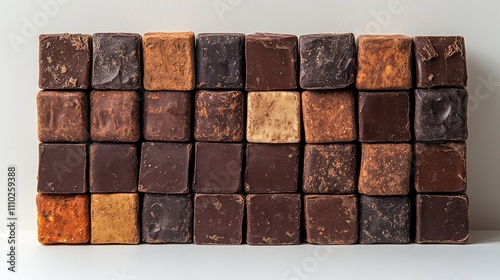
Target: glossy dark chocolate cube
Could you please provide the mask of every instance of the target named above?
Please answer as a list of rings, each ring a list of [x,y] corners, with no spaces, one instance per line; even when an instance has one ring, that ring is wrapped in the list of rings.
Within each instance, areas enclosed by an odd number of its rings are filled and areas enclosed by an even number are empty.
[[[304,150],[303,180],[302,189],[304,193],[342,194],[349,194],[356,192],[357,176],[357,148],[356,144],[317,144],[319,145],[306,144]]]
[[[193,181],[193,191],[197,193],[237,193],[241,192],[242,178],[243,144],[211,143],[197,142],[195,145],[195,161]]]
[[[466,55],[464,38],[460,36],[418,36],[413,38],[414,55],[416,70],[416,88],[445,87],[467,87],[467,78]]]
[[[374,196],[360,195],[360,202],[359,215],[360,223],[359,242],[362,244],[389,243],[397,244],[410,243],[410,199],[406,196]]]
[[[143,114],[143,134],[145,139],[149,141],[167,141],[182,142],[191,140],[191,133],[192,93],[188,92],[158,91],[152,92],[147,90],[144,95]]]
[[[90,82],[90,64],[91,60],[90,35],[80,34],[41,34],[39,37],[39,79],[38,84],[41,89],[88,89]]]
[[[189,193],[189,173],[192,144],[188,143],[174,143],[152,142],[142,142],[139,178],[139,184],[138,188],[139,192],[172,194]]]
[[[38,179],[37,190],[39,193],[54,194],[72,194],[85,193],[87,190],[87,177],[86,173],[87,155],[87,151],[86,144],[47,144],[41,143],[39,146],[39,158]]]
[[[141,73],[142,56],[141,49],[141,35],[133,33],[95,33],[92,37],[93,48],[92,52],[93,56],[92,63],[92,88],[97,89],[103,89],[126,90],[138,89],[141,85],[142,80]]]
[[[197,89],[244,89],[244,77],[245,73],[244,62],[244,47],[245,35],[238,33],[203,33],[196,36],[196,55]]]
[[[86,142],[89,136],[88,109],[88,98],[86,92],[40,91],[37,96],[38,126],[38,138],[40,142]]]
[[[240,91],[197,91],[195,98],[195,106],[194,137],[197,141],[218,142],[239,142],[243,140],[245,128],[244,119],[244,94]]]
[[[246,89],[250,91],[287,90],[297,88],[297,38],[295,35],[283,34],[258,33],[247,35],[245,40],[246,74]]]
[[[217,245],[227,244],[238,245],[242,243],[243,221],[245,200],[243,195],[237,194],[196,194],[194,206],[194,242],[197,244],[219,244]]]
[[[89,184],[90,193],[124,193],[137,191],[137,181],[138,167],[137,150],[135,144],[110,144],[94,143],[90,145]]]
[[[415,137],[417,141],[465,141],[468,135],[467,122],[467,112],[468,94],[466,89],[454,88],[443,88],[439,89],[415,89],[415,106],[414,129]]]
[[[247,226],[247,231],[246,240],[249,245],[292,245],[300,243],[301,206],[301,198],[300,194],[249,194],[246,196]]]
[[[415,143],[415,176],[414,183],[416,191],[420,193],[460,193],[466,191],[467,183],[466,152],[466,144],[463,142],[448,142],[444,143]]]
[[[352,33],[340,34],[328,34],[312,34],[300,36],[299,41],[300,63],[300,87],[305,89],[314,90],[338,89],[347,87],[355,82],[356,67],[356,47],[355,38]]]
[[[300,146],[297,144],[247,144],[246,154],[245,177],[245,191],[248,193],[292,193],[297,191],[299,172]]]
[[[469,236],[469,204],[467,195],[431,195],[417,194],[416,199],[416,233],[415,242],[420,243],[467,243]]]
[[[141,222],[142,241],[148,243],[192,243],[193,221],[193,199],[191,194],[181,195],[159,194],[152,194],[148,193],[143,196]]]

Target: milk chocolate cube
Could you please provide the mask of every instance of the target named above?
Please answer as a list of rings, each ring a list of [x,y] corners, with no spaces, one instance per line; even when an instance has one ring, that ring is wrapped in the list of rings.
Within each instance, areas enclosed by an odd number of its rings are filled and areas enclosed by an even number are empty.
[[[469,204],[467,195],[434,195],[416,194],[416,233],[415,242],[420,243],[456,243],[461,244],[467,242],[469,237]]]
[[[245,191],[248,193],[292,193],[297,191],[299,172],[300,146],[296,144],[247,144],[246,154],[245,177]]]
[[[299,92],[248,92],[247,115],[247,130],[246,136],[248,142],[263,143],[299,143],[301,138],[301,127],[300,110],[301,105]]]
[[[121,142],[135,142],[140,139],[139,106],[139,93],[135,91],[92,91],[90,97],[91,110],[90,117],[90,129],[92,141]]]
[[[148,243],[192,243],[193,213],[193,201],[191,194],[181,195],[159,194],[152,194],[148,193],[143,196],[141,221],[142,241]]]
[[[82,34],[41,34],[39,37],[39,77],[38,84],[41,89],[88,89],[90,82],[90,57],[91,53],[90,48],[90,35]]]
[[[197,91],[195,98],[195,115],[194,136],[196,141],[219,142],[239,142],[243,140],[244,134],[244,94],[240,91]]]
[[[358,103],[359,139],[362,142],[405,142],[411,140],[410,125],[410,105],[408,92],[359,92]]]
[[[393,195],[407,195],[409,192],[410,171],[412,158],[412,149],[411,144],[402,143],[400,144],[372,144],[362,143],[362,150],[361,166],[358,184],[358,189],[359,193],[369,195],[380,195],[384,196]]]
[[[58,194],[72,194],[85,193],[87,190],[87,178],[86,174],[87,156],[87,151],[86,144],[47,144],[41,143],[39,146],[39,158],[38,181],[37,189],[39,193]]]
[[[146,91],[144,95],[143,122],[143,134],[145,139],[149,141],[165,141],[182,142],[191,140],[191,130],[192,94],[188,92],[158,91],[154,92]]]
[[[417,88],[446,87],[467,87],[467,78],[466,55],[464,38],[460,36],[417,36],[413,37],[416,69],[416,84]]]
[[[91,194],[91,244],[138,244],[140,240],[139,215],[139,193],[115,193],[113,194]]]
[[[144,34],[143,39],[144,80],[144,88],[147,90],[164,90],[187,91],[194,89],[195,85],[195,45],[193,32],[181,32],[165,33],[155,32]]]
[[[92,68],[92,88],[97,89],[102,89],[127,90],[138,89],[141,85],[141,35],[134,33],[95,33],[92,38],[93,46],[92,55],[93,53]]]
[[[37,212],[38,238],[39,242],[45,244],[68,243],[87,243],[90,238],[90,226],[89,207],[89,196],[84,194],[72,195],[52,195],[39,193],[36,197]]]
[[[249,245],[291,245],[300,243],[301,202],[300,194],[250,194],[246,196],[247,222],[247,231],[246,240]]]
[[[295,35],[283,34],[258,33],[247,35],[245,40],[246,74],[246,89],[250,91],[289,90],[297,88],[297,38]]]
[[[357,195],[304,195],[304,215],[306,235],[306,241],[309,243],[326,245],[329,244],[353,244],[357,242],[358,238],[358,214]]]
[[[467,112],[468,94],[466,89],[454,88],[442,88],[438,89],[419,89],[415,90],[415,110],[414,127],[415,137],[417,141],[465,141],[468,135],[467,122]]]
[[[197,89],[244,89],[244,76],[245,72],[244,63],[244,47],[245,35],[238,33],[204,33],[196,35],[196,57]]]
[[[355,82],[356,67],[356,47],[355,38],[352,33],[340,34],[328,34],[312,34],[300,36],[299,41],[300,63],[300,87],[309,90],[318,90],[337,89],[347,87]]]
[[[356,144],[346,144],[317,144],[319,145],[306,144],[304,150],[303,180],[302,189],[304,193],[342,194],[348,194],[356,192],[357,174],[357,148]]]
[[[55,91],[40,91],[37,95],[38,127],[38,138],[40,142],[86,142],[89,136],[88,111],[88,98],[86,93],[75,91],[71,92]]]
[[[360,90],[407,90],[411,88],[412,84],[412,66],[411,62],[412,52],[412,43],[411,38],[401,35],[360,35],[358,38],[358,63],[356,82],[356,88]]]
[[[349,90],[337,91],[304,91],[302,94],[302,105],[305,137],[306,143],[319,143],[346,142],[356,140],[357,136],[355,101],[355,96],[353,91]]]
[[[406,196],[374,196],[360,195],[360,223],[359,242],[362,244],[388,243],[401,244],[410,242],[410,199]]]
[[[238,245],[242,243],[243,220],[245,199],[243,195],[237,194],[196,194],[194,206],[194,242],[197,244],[219,244],[217,245],[227,244]]]
[[[173,143],[151,142],[143,142],[142,147],[140,164],[139,183],[138,189],[140,192],[177,194],[189,192],[189,173],[192,145],[189,143]]]

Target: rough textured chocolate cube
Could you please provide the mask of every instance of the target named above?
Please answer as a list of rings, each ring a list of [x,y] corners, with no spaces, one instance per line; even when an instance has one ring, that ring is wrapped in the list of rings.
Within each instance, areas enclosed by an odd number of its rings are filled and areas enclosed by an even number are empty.
[[[92,91],[90,97],[91,110],[90,117],[90,129],[92,141],[121,142],[135,142],[140,139],[139,102],[139,93],[135,91]]]
[[[411,139],[410,124],[410,104],[408,92],[359,92],[358,101],[359,141],[364,142],[406,142]]]
[[[360,90],[406,90],[412,88],[412,43],[411,38],[401,35],[360,35],[358,38],[358,63],[356,82],[356,88]]]
[[[89,184],[90,193],[106,193],[133,192],[137,192],[137,176],[138,172],[137,159],[137,150],[135,144],[108,144],[94,143],[90,145]]]
[[[319,143],[346,142],[356,140],[357,136],[355,101],[355,95],[353,91],[348,90],[342,91],[304,91],[302,94],[302,104],[305,139],[307,143]]]
[[[410,171],[412,158],[412,148],[411,144],[402,143],[400,144],[372,144],[362,143],[362,155],[360,172],[358,184],[358,189],[359,193],[369,195],[407,195],[409,192]]]
[[[165,141],[182,142],[191,140],[191,132],[192,94],[188,92],[158,91],[155,92],[147,91],[144,93],[143,116],[143,134],[145,139],[149,141]]]
[[[360,202],[359,215],[360,223],[359,242],[362,244],[388,243],[401,244],[410,242],[410,199],[406,196],[372,196],[360,195]]]
[[[219,142],[239,142],[243,140],[245,127],[244,122],[244,94],[240,91],[197,91],[195,98],[195,105],[194,136],[196,141]]]
[[[300,36],[299,41],[300,63],[300,87],[305,89],[314,90],[339,89],[347,87],[355,82],[355,76],[357,67],[356,58],[356,47],[355,38],[352,33],[340,34],[325,34],[312,34]]]
[[[464,38],[460,36],[418,36],[413,38],[416,67],[416,86],[419,88],[444,87],[467,87],[467,78],[466,55]]]
[[[143,39],[144,80],[144,88],[147,90],[164,90],[187,91],[194,89],[195,85],[195,45],[193,32],[183,32],[163,33],[157,32],[155,33],[148,33],[144,34]]]
[[[157,194],[149,194],[144,194],[142,206],[141,224],[142,236],[142,241],[148,243],[192,243],[193,219],[193,199],[191,194],[181,195]]]
[[[416,194],[416,233],[415,242],[420,243],[467,243],[469,236],[469,204],[467,195],[432,195]]]
[[[249,245],[292,245],[300,243],[301,204],[301,199],[300,194],[250,194],[246,196],[247,226],[247,231],[246,240]]]
[[[306,235],[306,241],[309,243],[326,245],[329,244],[353,244],[357,242],[358,238],[358,208],[356,195],[304,195],[304,216]]]
[[[236,193],[241,192],[242,178],[243,144],[208,143],[198,142],[195,145],[195,161],[193,181],[193,191],[197,193]]]
[[[235,194],[195,194],[194,225],[194,242],[197,244],[219,244],[217,245],[227,244],[238,245],[242,243],[243,220],[245,199],[243,195]]]
[[[246,89],[250,91],[288,90],[297,88],[297,38],[295,35],[283,34],[258,33],[246,35],[245,44],[246,70]]]
[[[90,82],[90,39],[90,35],[80,34],[66,34],[41,34],[39,37],[39,79],[38,84],[41,89],[88,89]]]
[[[417,141],[465,141],[468,135],[467,122],[467,112],[468,94],[466,89],[452,88],[443,88],[439,89],[415,89],[415,106],[414,129],[415,137]]]
[[[87,243],[90,238],[90,226],[89,207],[89,196],[84,194],[74,195],[59,195],[37,194],[36,199],[37,210],[38,238],[39,242],[45,244],[68,243]]]
[[[138,89],[141,85],[141,35],[133,33],[95,33],[92,38],[93,48],[92,52],[93,56],[92,65],[92,88],[97,89],[116,89],[125,90]]]
[[[244,64],[244,47],[245,35],[238,33],[203,33],[196,36],[196,57],[197,89],[244,89],[244,77],[245,71]]]
[[[140,163],[139,184],[138,189],[140,192],[157,193],[164,193],[177,194],[189,192],[189,173],[192,145],[189,143],[173,143],[151,142],[143,142]]]
[[[301,138],[301,104],[299,92],[249,92],[247,106],[247,131],[246,136],[248,142],[267,143],[299,143]]]
[[[88,101],[87,94],[84,92],[40,91],[37,95],[38,127],[38,138],[40,142],[86,142],[89,135],[88,112]]]
[[[140,240],[139,215],[139,193],[115,193],[113,194],[91,194],[91,244],[138,244]]]
[[[39,146],[39,158],[38,179],[37,190],[39,193],[62,194],[70,194],[85,193],[87,190],[87,178],[86,174],[87,154],[86,144],[45,144],[41,143]]]
[[[302,188],[303,192],[308,193],[341,194],[347,194],[356,192],[357,176],[357,148],[356,144],[320,144],[316,145],[306,144],[304,150],[303,181]]]

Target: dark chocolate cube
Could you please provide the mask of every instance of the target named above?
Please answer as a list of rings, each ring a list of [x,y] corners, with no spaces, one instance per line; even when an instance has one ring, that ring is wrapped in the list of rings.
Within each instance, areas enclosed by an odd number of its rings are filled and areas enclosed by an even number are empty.
[[[292,193],[297,191],[299,168],[300,148],[299,144],[247,144],[246,154],[245,177],[245,191],[249,193]]]
[[[142,147],[138,189],[140,192],[178,194],[189,192],[189,172],[192,144],[183,143],[142,142]]]
[[[351,32],[344,34],[313,34],[300,36],[299,41],[300,63],[300,87],[305,89],[314,90],[337,89],[347,87],[355,82],[355,75],[357,67],[356,58],[356,50],[355,37]]]
[[[92,66],[92,88],[97,89],[113,89],[128,90],[140,88],[142,79],[141,74],[141,35],[133,33],[95,33],[92,37],[93,46],[92,55],[93,53]]]
[[[91,60],[90,39],[90,35],[80,34],[66,34],[40,34],[39,39],[39,87],[43,89],[88,89],[90,82],[90,64]]]
[[[239,142],[243,140],[245,128],[244,119],[244,97],[242,92],[238,91],[224,91],[220,92],[212,91],[197,91],[195,98],[195,121],[194,136],[197,141],[220,142]]]
[[[237,193],[241,192],[242,176],[243,144],[209,143],[197,142],[195,145],[195,160],[193,184],[193,191],[197,193]]]
[[[39,146],[39,158],[38,181],[37,189],[39,193],[54,194],[72,194],[85,193],[87,190],[87,179],[86,175],[87,153],[86,144],[47,144],[41,143]]]
[[[439,89],[415,89],[415,112],[414,125],[415,137],[417,141],[465,141],[468,135],[467,126],[467,110],[468,94],[466,89],[452,88],[443,88]]]
[[[137,176],[138,172],[137,161],[137,153],[136,146],[132,144],[108,144],[94,143],[90,145],[89,186],[91,193],[125,193],[137,191]]]
[[[141,225],[142,231],[142,241],[148,243],[192,243],[193,200],[191,194],[181,195],[157,194],[152,194],[146,193],[143,198],[142,211],[141,217],[142,221]]]
[[[372,196],[360,195],[360,225],[359,242],[362,244],[388,243],[401,244],[410,242],[410,199],[406,196]]]
[[[196,36],[196,57],[197,89],[244,89],[244,47],[245,35],[237,33],[203,33]]]
[[[358,103],[359,141],[364,142],[405,142],[411,140],[410,125],[410,113],[409,92],[359,92]]]
[[[229,244],[238,245],[242,243],[243,220],[245,199],[243,195],[237,194],[195,194],[194,227],[194,242],[197,244]]]
[[[357,175],[357,149],[356,144],[322,144],[316,145],[306,144],[304,150],[303,184],[302,187],[303,192],[308,193],[343,194],[353,193],[356,191]]]
[[[247,231],[246,240],[249,245],[291,245],[300,243],[301,204],[301,198],[300,194],[250,194],[246,196],[247,222]]]
[[[247,35],[245,40],[246,74],[246,89],[250,91],[285,90],[297,88],[297,38],[295,35],[262,33]]]

